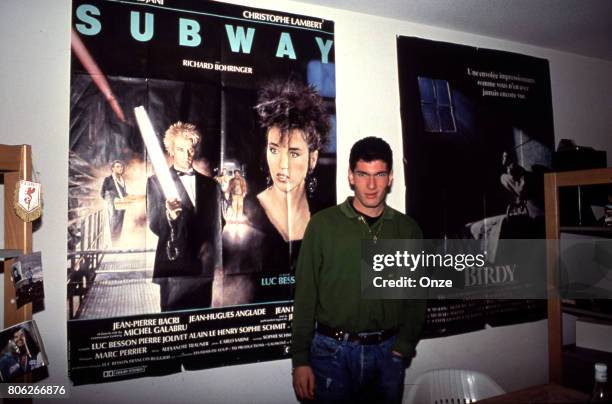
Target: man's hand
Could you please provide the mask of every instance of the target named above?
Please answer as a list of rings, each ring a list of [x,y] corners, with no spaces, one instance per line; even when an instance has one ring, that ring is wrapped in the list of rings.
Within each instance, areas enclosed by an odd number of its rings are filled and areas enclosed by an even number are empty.
[[[409,367],[412,359],[412,357],[408,357],[397,351],[393,350],[391,352],[393,356],[395,356],[402,359],[404,363],[405,367]]]
[[[182,211],[181,202],[179,199],[173,198],[175,199],[172,199],[166,200],[165,204],[167,216],[173,221],[176,220],[181,211]]]
[[[299,366],[294,369],[293,376],[293,387],[295,392],[297,396],[300,400],[314,400],[315,384],[315,377],[311,367],[309,366]]]

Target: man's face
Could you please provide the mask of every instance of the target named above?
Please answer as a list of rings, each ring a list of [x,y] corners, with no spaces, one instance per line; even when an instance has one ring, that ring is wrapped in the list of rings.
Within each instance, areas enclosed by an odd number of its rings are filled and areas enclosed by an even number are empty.
[[[117,175],[122,175],[124,171],[124,167],[123,164],[119,163],[114,163],[112,167],[112,172]]]
[[[20,348],[24,347],[25,345],[25,335],[24,331],[20,329],[14,333],[13,340],[16,346]]]
[[[181,171],[188,171],[192,169],[193,158],[195,151],[192,141],[190,139],[181,137],[176,137],[172,148],[169,152],[174,159],[174,163],[175,168]]]
[[[393,177],[393,173],[389,171],[386,163],[381,160],[376,160],[369,162],[358,160],[353,171],[349,170],[349,183],[353,186],[355,195],[354,204],[355,208],[363,213],[367,214],[376,215],[380,213],[379,209],[383,206],[385,198],[388,188],[392,185]]]
[[[234,174],[236,178],[240,178],[241,176],[241,175],[240,171],[235,171]]]

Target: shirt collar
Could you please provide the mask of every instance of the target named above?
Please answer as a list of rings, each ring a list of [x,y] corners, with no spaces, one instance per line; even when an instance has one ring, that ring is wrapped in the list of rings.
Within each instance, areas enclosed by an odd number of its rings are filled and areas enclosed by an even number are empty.
[[[348,197],[345,201],[339,205],[341,211],[349,218],[357,218],[361,216],[354,208],[352,204],[353,197]],[[386,203],[382,214],[382,219],[389,220],[393,219],[394,215],[393,209],[392,210]]]

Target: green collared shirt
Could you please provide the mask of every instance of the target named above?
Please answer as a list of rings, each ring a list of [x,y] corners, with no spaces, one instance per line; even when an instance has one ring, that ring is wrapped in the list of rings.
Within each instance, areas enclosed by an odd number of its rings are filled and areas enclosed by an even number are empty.
[[[387,206],[378,220],[370,228],[365,220],[352,206],[352,197],[341,204],[324,210],[312,217],[305,232],[299,254],[296,275],[296,289],[292,330],[292,361],[294,367],[310,364],[308,356],[316,322],[352,333],[400,328],[394,349],[408,358],[412,356],[424,322],[425,306],[424,301],[406,300],[377,300],[363,299],[361,295],[361,284],[360,261],[362,239],[422,239],[421,229],[413,219]]]

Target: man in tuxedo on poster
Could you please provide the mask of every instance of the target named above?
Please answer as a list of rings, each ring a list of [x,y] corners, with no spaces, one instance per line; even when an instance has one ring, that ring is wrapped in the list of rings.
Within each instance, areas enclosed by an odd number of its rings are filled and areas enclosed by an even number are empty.
[[[116,200],[123,200],[128,195],[124,178],[123,176],[125,168],[124,162],[120,160],[116,160],[111,163],[111,175],[104,178],[100,193],[102,197],[106,202],[112,243],[116,243],[121,236],[125,213],[125,209],[118,209],[115,205]]]
[[[170,173],[178,192],[179,198],[166,199],[156,175],[149,177],[147,184],[147,219],[150,228],[158,237],[153,274],[154,282],[160,285],[160,305],[162,311],[168,311],[211,307],[212,287],[215,267],[220,263],[222,221],[221,208],[221,192],[216,181],[194,170],[193,161],[197,146],[200,144],[201,137],[194,124],[179,122],[173,124],[166,130],[163,141],[166,151],[174,161]]]

